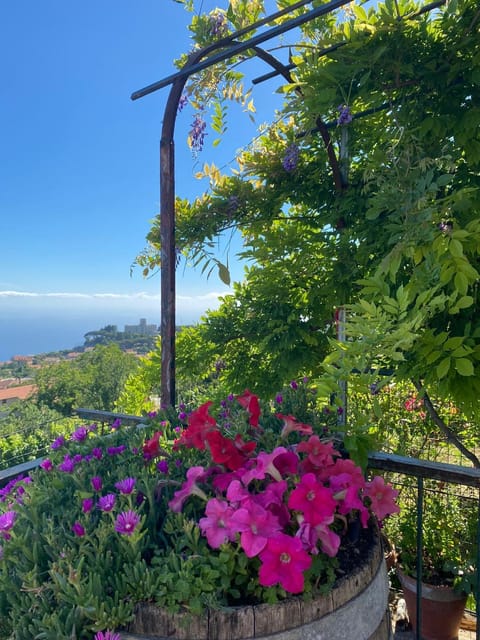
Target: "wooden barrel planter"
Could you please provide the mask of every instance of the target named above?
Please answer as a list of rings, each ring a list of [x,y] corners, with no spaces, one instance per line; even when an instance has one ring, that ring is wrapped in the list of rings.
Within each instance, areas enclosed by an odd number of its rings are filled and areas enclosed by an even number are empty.
[[[309,601],[294,597],[274,605],[265,604],[208,611],[205,615],[197,617],[185,614],[170,614],[152,604],[144,603],[137,606],[134,620],[129,627],[127,635],[122,632],[122,640],[222,640],[330,640],[344,640],[351,638],[358,640],[387,640],[391,637],[388,607],[388,581],[383,549],[377,534],[368,554],[359,561],[358,566],[351,574],[340,579],[329,594]]]

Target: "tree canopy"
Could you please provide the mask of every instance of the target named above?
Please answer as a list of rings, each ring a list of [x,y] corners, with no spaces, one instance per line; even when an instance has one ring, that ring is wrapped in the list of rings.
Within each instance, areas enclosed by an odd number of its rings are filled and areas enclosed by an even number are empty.
[[[476,413],[480,388],[480,322],[478,289],[480,240],[480,90],[480,13],[474,0],[457,0],[428,11],[412,0],[386,1],[368,9],[356,4],[339,16],[333,13],[305,24],[291,47],[292,81],[279,87],[285,95],[284,109],[237,158],[237,167],[230,175],[207,163],[202,174],[210,179],[210,188],[194,201],[176,198],[176,244],[188,261],[208,265],[214,259],[210,252],[211,241],[234,227],[243,235],[242,256],[250,261],[243,283],[236,283],[217,311],[208,313],[187,340],[179,341],[179,366],[209,370],[222,358],[221,378],[237,392],[246,386],[258,391],[272,393],[294,375],[328,373],[337,378],[350,376],[352,371],[364,372],[371,383],[381,370],[394,371],[398,379],[412,379],[419,389],[452,398],[468,412]],[[214,126],[221,130],[217,113],[230,93],[243,82],[236,59],[194,79],[187,93],[192,103],[212,108]],[[226,33],[264,14],[263,2],[231,1],[227,7],[193,19],[192,30],[199,47],[216,38],[213,19],[221,14]],[[341,307],[347,308],[347,342],[336,343],[334,312]],[[158,220],[149,234],[151,265],[159,262]],[[220,265],[220,276],[227,279],[226,265]]]

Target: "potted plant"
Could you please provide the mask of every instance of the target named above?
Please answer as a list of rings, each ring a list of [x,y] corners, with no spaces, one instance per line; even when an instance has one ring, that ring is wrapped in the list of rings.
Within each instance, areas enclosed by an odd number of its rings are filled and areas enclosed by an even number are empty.
[[[468,597],[476,583],[476,573],[473,566],[476,518],[474,508],[469,511],[467,501],[460,496],[447,493],[442,485],[426,488],[423,509],[421,567],[421,637],[425,640],[456,640]],[[404,595],[413,631],[417,626],[417,583],[418,578],[417,537],[417,506],[413,493],[408,497],[410,487],[404,487],[400,499],[402,512],[388,524],[389,536],[394,539],[399,555],[397,573]]]
[[[178,636],[156,627],[159,636],[201,638],[192,628],[205,612],[243,605],[265,607],[296,598],[292,611],[304,599],[312,617],[319,605],[314,597],[329,592],[349,570],[353,559],[368,555],[375,532],[375,522],[398,510],[395,491],[378,476],[367,480],[359,467],[342,453],[326,422],[313,418],[310,425],[280,411],[280,399],[261,408],[258,398],[248,391],[237,397],[229,396],[216,411],[208,401],[193,411],[150,416],[142,428],[125,428],[115,421],[104,438],[95,425],[78,427],[70,436],[60,437],[52,444],[52,454],[31,477],[15,480],[0,492],[0,638],[22,640],[37,638],[61,640],[69,638],[102,640],[121,637],[121,628],[145,633],[145,622],[138,622],[149,606],[167,614],[168,620],[158,624],[174,624],[186,611],[190,632],[181,629]]]

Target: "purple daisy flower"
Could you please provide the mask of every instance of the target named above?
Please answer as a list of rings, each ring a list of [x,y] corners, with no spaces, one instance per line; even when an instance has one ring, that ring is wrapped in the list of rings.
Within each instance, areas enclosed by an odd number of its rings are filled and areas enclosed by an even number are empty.
[[[100,476],[95,476],[91,478],[91,483],[94,490],[98,492],[101,491],[103,485],[102,480]]]
[[[87,438],[88,434],[88,430],[86,426],[81,426],[75,431],[71,434],[70,439],[77,442],[82,442]]]
[[[77,521],[73,524],[72,529],[73,533],[78,537],[83,537],[85,534],[85,530],[83,526],[82,526],[80,522]]]
[[[118,515],[115,522],[115,530],[119,533],[123,535],[132,535],[140,521],[140,517],[135,511],[129,510],[130,511],[123,512]]]
[[[55,450],[59,449],[64,446],[65,442],[65,437],[62,435],[55,439],[53,443],[51,445],[51,449],[54,450]]]
[[[135,487],[136,479],[131,477],[128,477],[120,481],[115,484],[115,488],[122,494],[127,495],[132,493]]]
[[[106,512],[112,511],[113,508],[115,504],[116,496],[113,494],[107,494],[107,495],[100,497],[98,501],[98,505],[97,505],[100,510]]]
[[[83,513],[87,513],[91,511],[94,503],[93,498],[87,498],[82,501],[82,509]]]

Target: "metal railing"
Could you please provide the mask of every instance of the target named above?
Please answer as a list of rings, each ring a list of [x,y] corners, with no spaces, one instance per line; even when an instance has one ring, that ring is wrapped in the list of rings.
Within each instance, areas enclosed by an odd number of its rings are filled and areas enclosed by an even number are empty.
[[[378,452],[369,455],[368,464],[369,469],[373,469],[397,475],[416,479],[417,533],[417,609],[416,636],[420,639],[421,609],[421,588],[422,574],[423,520],[424,480],[434,480],[451,485],[459,485],[470,488],[475,492],[478,505],[478,514],[476,530],[476,565],[477,569],[476,598],[476,614],[477,618],[476,633],[476,640],[480,640],[480,626],[478,622],[478,613],[480,609],[480,540],[480,469],[466,467],[459,465],[418,459]],[[119,418],[124,425],[137,425],[143,422],[144,418],[137,416],[85,409],[79,409],[75,412],[82,420],[99,423],[104,426],[110,424]],[[0,471],[0,487],[5,486],[9,480],[28,473],[39,466],[43,458],[37,458]]]

